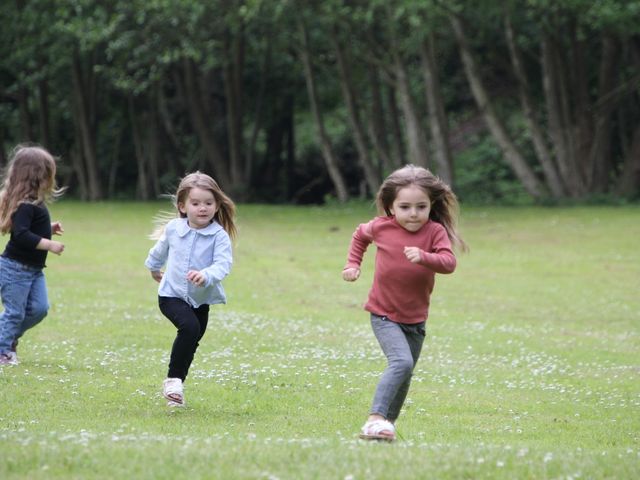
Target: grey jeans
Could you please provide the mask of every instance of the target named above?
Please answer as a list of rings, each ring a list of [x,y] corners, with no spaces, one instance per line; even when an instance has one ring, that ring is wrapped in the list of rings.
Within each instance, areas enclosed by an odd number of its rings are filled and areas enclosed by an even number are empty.
[[[410,325],[396,323],[386,318],[371,313],[371,323],[373,331],[387,359],[388,364],[380,379],[376,389],[370,413],[380,415],[394,422],[398,417],[407,395],[413,371],[420,355],[425,336],[425,323]]]

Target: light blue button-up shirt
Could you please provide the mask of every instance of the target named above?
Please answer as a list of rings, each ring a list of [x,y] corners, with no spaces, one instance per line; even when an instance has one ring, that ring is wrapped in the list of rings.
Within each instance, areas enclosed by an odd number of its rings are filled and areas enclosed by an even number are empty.
[[[150,250],[144,265],[151,271],[160,271],[167,264],[159,286],[158,296],[180,298],[195,308],[203,304],[213,304],[226,303],[226,297],[221,281],[230,271],[232,263],[232,249],[229,234],[215,221],[205,228],[195,229],[189,227],[187,218],[175,218],[168,223],[162,236]],[[205,284],[200,288],[186,279],[188,270],[202,271],[206,278]]]

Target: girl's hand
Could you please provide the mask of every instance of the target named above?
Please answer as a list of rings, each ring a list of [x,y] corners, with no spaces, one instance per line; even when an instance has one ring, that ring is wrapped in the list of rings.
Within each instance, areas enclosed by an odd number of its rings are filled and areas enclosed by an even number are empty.
[[[419,263],[421,259],[420,251],[422,251],[417,247],[404,247],[404,253],[407,259],[412,263]]]
[[[200,287],[204,286],[204,285],[206,281],[206,277],[203,273],[199,271],[192,270],[187,273],[187,280],[194,284],[195,285]]]
[[[64,250],[64,244],[58,241],[42,238],[36,246],[36,249],[49,251],[55,254],[60,255]]]
[[[342,271],[342,276],[343,280],[347,281],[352,282],[358,279],[360,275],[360,269],[356,268],[347,268]]]
[[[51,240],[49,242],[49,246],[48,250],[55,254],[60,255],[64,250],[64,246],[65,245],[60,242]]]
[[[54,222],[51,224],[52,234],[58,235],[62,235],[62,234],[64,231],[61,222]]]
[[[163,272],[159,271],[150,271],[151,275],[154,280],[159,283],[161,280],[163,276]]]

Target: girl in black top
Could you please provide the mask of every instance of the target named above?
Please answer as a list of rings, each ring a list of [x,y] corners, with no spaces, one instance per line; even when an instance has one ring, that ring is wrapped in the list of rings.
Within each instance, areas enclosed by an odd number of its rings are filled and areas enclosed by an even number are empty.
[[[5,309],[0,315],[0,364],[18,364],[16,349],[18,340],[26,330],[36,325],[46,316],[49,307],[46,285],[43,271],[48,251],[60,255],[64,249],[63,243],[51,239],[52,234],[62,234],[63,230],[60,222],[51,223],[46,203],[61,194],[63,190],[57,188],[55,178],[56,166],[54,157],[42,147],[18,145],[13,151],[0,190],[0,230],[2,234],[10,233],[10,239],[0,259],[0,295]]]

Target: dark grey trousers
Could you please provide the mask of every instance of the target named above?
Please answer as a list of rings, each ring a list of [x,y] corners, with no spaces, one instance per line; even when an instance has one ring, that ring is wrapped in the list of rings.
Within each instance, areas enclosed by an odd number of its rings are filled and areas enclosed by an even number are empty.
[[[371,323],[373,331],[387,359],[388,364],[380,379],[376,389],[370,413],[380,415],[391,421],[395,421],[398,417],[408,392],[414,368],[419,358],[425,337],[425,323],[409,325],[396,323],[386,318],[371,313]]]

